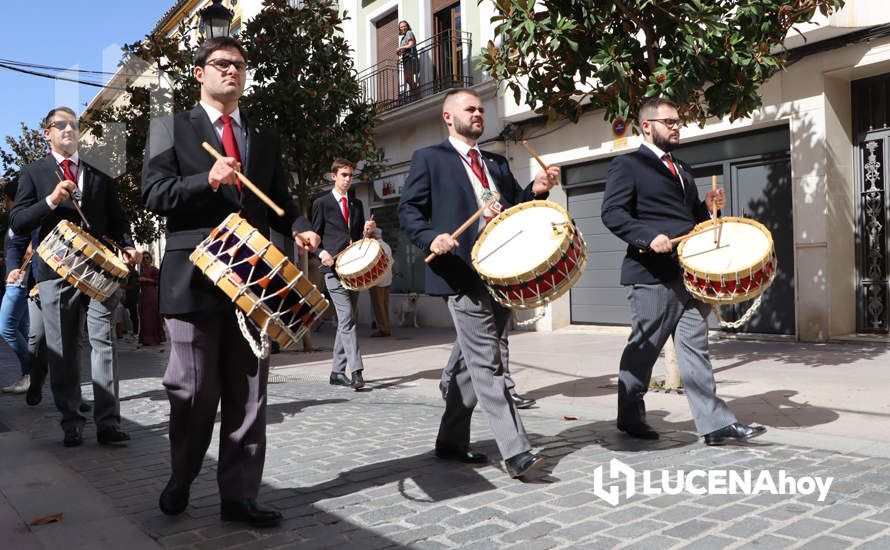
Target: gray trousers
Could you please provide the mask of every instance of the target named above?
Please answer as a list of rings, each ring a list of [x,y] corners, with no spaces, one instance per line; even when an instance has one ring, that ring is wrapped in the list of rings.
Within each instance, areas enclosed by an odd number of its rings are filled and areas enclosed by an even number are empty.
[[[362,371],[363,367],[356,331],[355,313],[358,301],[359,293],[345,288],[340,283],[339,279],[331,273],[324,273],[325,284],[337,314],[337,331],[334,343],[333,352],[332,373],[344,373],[348,364],[351,372]]]
[[[451,380],[437,439],[437,445],[445,445],[464,449],[468,448],[470,439],[470,424],[473,411],[478,401],[484,411],[501,456],[506,459],[531,449],[523,424],[507,390],[504,366],[501,356],[500,344],[501,336],[506,333],[510,312],[495,302],[484,289],[472,293],[455,295],[448,298],[448,304],[457,334],[457,342],[463,359]]]
[[[643,399],[648,388],[653,367],[661,350],[669,337],[673,335],[684,389],[698,433],[707,434],[736,422],[736,418],[725,402],[716,395],[716,385],[708,351],[708,331],[707,318],[711,307],[695,299],[684,288],[682,279],[678,277],[671,285],[646,285],[636,284],[627,288],[632,311],[632,331],[620,361],[618,397],[618,424],[632,424],[645,420],[645,405]]]
[[[452,347],[451,353],[441,374],[441,384],[445,387],[449,387],[454,374],[463,360],[459,344],[455,342]],[[506,334],[499,340],[499,346],[504,369],[504,376],[506,387],[511,394],[516,393],[514,380],[512,378],[509,368],[509,343]]]
[[[43,319],[43,315],[39,297],[28,297],[29,319],[28,351],[31,373],[31,386],[43,387],[47,373],[47,354],[46,337]]]
[[[221,420],[217,480],[221,499],[256,498],[261,483],[266,449],[266,389],[268,377],[269,359],[259,360],[253,354],[238,327],[233,309],[225,312],[202,312],[165,318],[170,338],[171,350],[168,366],[163,379],[170,404],[169,434],[173,485],[178,488],[188,487],[198,475],[211,440],[218,406]]]
[[[62,279],[53,279],[38,283],[47,345],[47,357],[52,391],[56,406],[62,415],[61,426],[65,430],[82,428],[86,419],[77,411],[81,403],[80,364],[81,331],[86,317],[87,330],[91,346],[91,369],[94,399],[94,420],[98,430],[120,425],[114,325],[112,312],[120,299],[120,290],[103,302],[88,297]]]

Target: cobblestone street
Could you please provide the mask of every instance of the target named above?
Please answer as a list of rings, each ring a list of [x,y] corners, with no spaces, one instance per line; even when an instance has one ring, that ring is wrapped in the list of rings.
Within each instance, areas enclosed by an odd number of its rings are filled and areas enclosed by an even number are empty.
[[[890,482],[888,458],[781,443],[765,438],[747,446],[705,447],[685,422],[657,422],[662,439],[655,442],[634,441],[617,433],[610,418],[569,420],[544,406],[523,412],[523,419],[537,449],[548,459],[542,476],[525,483],[507,477],[499,460],[478,468],[438,460],[431,454],[443,402],[433,393],[416,386],[415,366],[404,368],[405,378],[376,379],[369,368],[367,392],[329,386],[324,374],[296,369],[274,369],[269,386],[268,449],[261,501],[282,511],[286,520],[280,528],[259,531],[219,522],[215,471],[216,441],[212,445],[185,515],[173,519],[160,514],[156,500],[168,477],[167,400],[160,381],[167,354],[121,345],[121,402],[125,428],[134,439],[127,448],[113,449],[97,446],[91,421],[85,430],[83,447],[63,449],[57,415],[47,388],[41,405],[27,408],[19,397],[0,397],[0,422],[10,430],[0,435],[5,463],[18,462],[16,448],[27,449],[23,457],[45,455],[80,486],[38,480],[39,468],[26,465],[0,476],[0,491],[23,521],[64,511],[62,522],[16,529],[13,547],[47,547],[78,520],[85,534],[81,540],[95,542],[103,530],[100,511],[84,505],[77,491],[90,491],[147,537],[130,547],[152,546],[152,540],[167,548],[326,548],[611,548],[626,545],[635,548],[846,548],[856,546],[879,549],[890,548]],[[642,476],[636,475],[636,494],[628,497],[622,480],[609,477],[609,460],[617,459],[636,470],[753,470],[786,471],[788,476],[830,476],[834,478],[824,503],[814,494],[642,495]],[[498,458],[482,413],[474,418],[474,447]],[[622,488],[616,507],[595,495],[595,471],[600,465],[603,484]],[[275,362],[287,361],[296,354],[281,354]]]

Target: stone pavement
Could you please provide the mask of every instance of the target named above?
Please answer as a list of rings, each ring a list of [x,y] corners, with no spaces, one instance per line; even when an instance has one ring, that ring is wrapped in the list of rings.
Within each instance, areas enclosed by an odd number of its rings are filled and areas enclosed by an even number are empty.
[[[40,406],[26,407],[21,396],[0,396],[0,545],[4,548],[231,548],[523,548],[849,548],[890,548],[890,416],[886,395],[890,382],[890,349],[886,345],[857,343],[835,344],[719,340],[711,344],[719,390],[743,421],[770,425],[769,434],[747,446],[705,447],[693,433],[684,397],[656,392],[647,397],[651,421],[664,435],[657,443],[632,440],[614,432],[614,370],[625,337],[621,334],[570,330],[553,333],[517,333],[511,337],[512,367],[522,391],[539,399],[539,407],[521,415],[534,445],[549,459],[542,476],[525,483],[507,478],[499,461],[477,468],[438,460],[430,454],[443,404],[435,384],[453,336],[448,330],[402,329],[392,339],[362,339],[369,390],[358,392],[327,385],[331,335],[328,327],[313,336],[324,352],[276,354],[269,389],[268,430],[269,442],[261,501],[282,511],[286,519],[281,528],[259,531],[219,522],[215,476],[216,440],[193,489],[191,504],[183,517],[169,518],[157,511],[157,498],[168,476],[167,403],[160,381],[167,355],[154,348],[138,350],[124,341],[120,351],[122,415],[133,442],[123,449],[99,447],[89,422],[83,447],[65,450],[48,390]],[[824,502],[815,494],[646,494],[642,471],[668,472],[666,491],[675,483],[677,469],[689,473],[696,469],[778,475],[834,477]],[[474,418],[474,446],[498,458],[482,413]],[[637,471],[631,495],[623,478],[611,478],[613,458]],[[10,352],[0,350],[0,384],[15,379]],[[34,518],[63,512],[61,521],[41,526],[28,525]],[[615,507],[596,495],[618,492]]]

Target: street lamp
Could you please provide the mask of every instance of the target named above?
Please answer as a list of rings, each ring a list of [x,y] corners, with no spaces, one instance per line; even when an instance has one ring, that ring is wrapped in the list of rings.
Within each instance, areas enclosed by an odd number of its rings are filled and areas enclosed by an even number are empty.
[[[222,5],[222,0],[213,0],[212,4],[200,12],[200,25],[202,34],[206,38],[220,37],[229,35],[230,27],[234,14],[233,12]]]

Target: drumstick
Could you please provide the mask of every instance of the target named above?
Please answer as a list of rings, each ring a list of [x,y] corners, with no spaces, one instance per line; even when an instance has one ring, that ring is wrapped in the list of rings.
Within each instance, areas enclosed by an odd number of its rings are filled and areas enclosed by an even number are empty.
[[[481,207],[457,229],[450,235],[454,240],[458,237],[474,222],[480,217],[485,210],[493,205],[499,198],[499,194],[495,193],[492,199]],[[430,263],[438,254],[431,252],[425,259],[425,263]]]
[[[91,224],[90,224],[81,208],[73,197],[74,196],[69,196],[70,199],[76,210],[82,219],[85,226],[87,230],[91,229]],[[58,172],[54,172],[59,180],[59,182],[63,182],[63,176]]]
[[[697,235],[710,231],[714,230],[713,226],[709,226],[709,227],[687,233],[687,234],[670,239],[669,243],[675,244],[686,240]],[[649,251],[649,249],[643,249],[638,249],[640,253],[645,253]]]
[[[717,202],[716,197],[717,199],[717,176],[715,173],[712,177],[712,190],[713,194],[712,211],[712,225],[716,229],[718,213]],[[714,244],[719,247],[719,232],[715,230],[714,239]]]
[[[522,143],[528,151],[539,164],[542,169],[546,171],[548,167],[539,156],[535,150],[530,144],[528,140],[523,140]]]
[[[285,211],[276,204],[250,180],[243,174],[239,171],[235,170],[235,173],[244,185],[248,187],[251,191],[275,212],[279,216],[283,216]],[[215,158],[218,160],[224,158],[216,149],[206,142],[202,142],[202,147]]]

